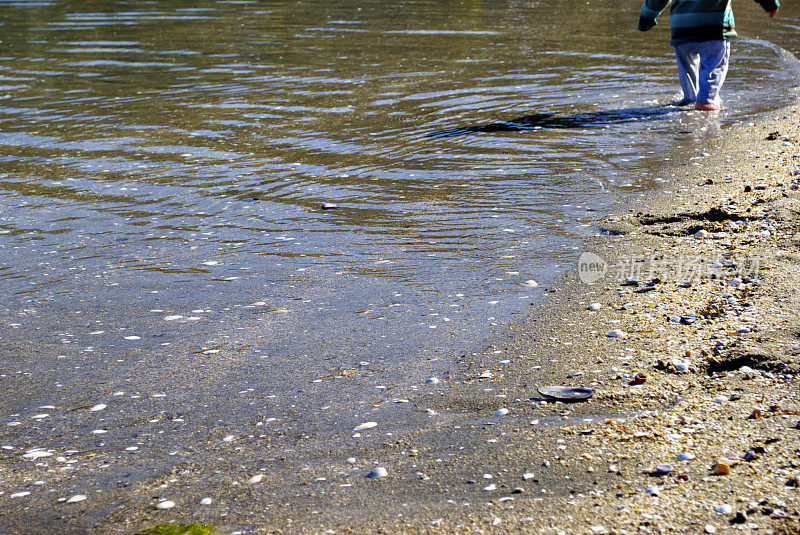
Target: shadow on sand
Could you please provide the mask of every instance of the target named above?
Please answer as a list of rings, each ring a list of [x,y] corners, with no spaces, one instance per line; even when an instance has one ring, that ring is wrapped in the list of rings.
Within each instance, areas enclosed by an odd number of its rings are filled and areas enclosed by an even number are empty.
[[[661,119],[668,115],[679,113],[687,109],[674,104],[663,104],[654,106],[619,109],[562,116],[550,113],[534,114],[511,120],[482,125],[450,128],[431,132],[425,137],[438,138],[444,138],[479,133],[544,129],[558,129],[592,127],[640,121],[653,121]]]

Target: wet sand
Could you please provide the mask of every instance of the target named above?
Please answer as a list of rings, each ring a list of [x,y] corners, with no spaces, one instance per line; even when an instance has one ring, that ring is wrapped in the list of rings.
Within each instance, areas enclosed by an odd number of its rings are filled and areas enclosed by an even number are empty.
[[[198,414],[172,414],[151,394],[129,417],[132,444],[158,443],[164,451],[148,453],[150,471],[125,478],[126,469],[142,470],[134,450],[108,451],[101,433],[78,449],[69,447],[72,432],[83,437],[105,429],[95,418],[114,406],[99,408],[90,401],[70,413],[70,428],[55,429],[65,444],[36,451],[35,433],[5,431],[0,461],[0,533],[129,533],[160,522],[198,522],[216,526],[219,533],[491,533],[691,533],[737,531],[796,533],[800,520],[798,502],[800,415],[796,374],[800,368],[800,327],[796,267],[800,261],[800,160],[800,108],[793,107],[776,119],[732,129],[665,171],[666,188],[601,223],[608,233],[587,240],[587,248],[610,262],[606,276],[589,287],[579,280],[577,270],[562,277],[532,315],[479,354],[455,356],[449,370],[408,394],[364,395],[364,404],[341,433],[321,442],[309,420],[293,428],[290,417],[270,428],[268,396],[262,395],[222,423],[210,421],[189,437],[181,435],[181,422]],[[535,388],[549,384],[590,386],[597,392],[587,403],[563,404],[542,400]],[[332,378],[366,385],[369,369],[339,370]],[[47,389],[19,378],[9,395]],[[381,419],[399,422],[403,431],[386,433]],[[214,371],[189,370],[192,361],[181,362],[194,379]],[[375,479],[366,477],[376,467],[385,467],[388,476]],[[621,279],[635,274],[643,280],[624,286]],[[174,451],[161,432],[176,435]],[[165,499],[176,503],[172,509],[156,509]],[[155,356],[142,357],[139,366],[145,370]],[[672,465],[667,474],[657,472],[657,464]],[[228,436],[224,429],[238,426],[241,431]],[[630,260],[642,259],[638,274]]]

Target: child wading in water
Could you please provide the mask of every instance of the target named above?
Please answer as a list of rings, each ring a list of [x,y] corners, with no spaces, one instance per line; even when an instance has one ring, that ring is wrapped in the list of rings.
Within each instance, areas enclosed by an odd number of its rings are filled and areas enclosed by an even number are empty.
[[[671,44],[675,47],[680,81],[684,97],[680,105],[694,103],[697,110],[708,111],[720,110],[721,101],[719,93],[727,73],[730,53],[730,44],[728,39],[736,36],[731,0],[673,0],[670,12]],[[656,19],[669,4],[671,0],[645,0],[642,6],[638,29],[645,32],[657,25]],[[776,15],[780,5],[778,0],[755,0],[772,18]]]

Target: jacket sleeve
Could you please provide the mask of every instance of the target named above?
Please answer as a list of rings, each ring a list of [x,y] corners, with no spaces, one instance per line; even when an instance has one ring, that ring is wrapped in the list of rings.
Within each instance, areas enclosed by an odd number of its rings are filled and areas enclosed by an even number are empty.
[[[657,25],[656,19],[670,3],[670,0],[645,0],[641,8],[640,17],[638,27],[639,31],[646,31]],[[759,2],[772,2],[778,0],[755,0]]]
[[[756,0],[757,3],[760,4],[763,9],[767,12],[771,12],[779,8],[780,4],[779,0]]]

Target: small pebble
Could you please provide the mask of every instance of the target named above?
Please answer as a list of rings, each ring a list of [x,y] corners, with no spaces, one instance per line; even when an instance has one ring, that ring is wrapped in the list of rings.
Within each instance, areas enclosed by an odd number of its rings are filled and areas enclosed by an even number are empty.
[[[155,506],[155,508],[159,510],[165,510],[173,508],[176,504],[173,501],[167,500],[159,502]]]
[[[660,490],[658,486],[654,485],[649,485],[646,489],[646,493],[653,496],[657,496],[660,494]]]
[[[693,454],[688,452],[682,452],[684,453],[680,453],[677,457],[677,460],[682,461],[687,461],[695,459],[697,457]]]
[[[608,333],[608,337],[617,338],[622,338],[626,336],[627,334],[623,331],[619,329],[614,329]]]
[[[208,498],[204,498],[199,502],[203,505],[211,505],[213,501],[212,499],[207,497]]]
[[[588,310],[592,311],[596,311],[602,308],[602,305],[599,303],[593,303],[588,306]]]
[[[503,416],[508,414],[509,412],[510,411],[506,408],[501,408],[494,412],[494,415],[497,416]]]
[[[703,238],[707,238],[709,235],[708,231],[701,229],[694,234],[695,237],[698,238],[702,239]]]

